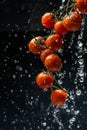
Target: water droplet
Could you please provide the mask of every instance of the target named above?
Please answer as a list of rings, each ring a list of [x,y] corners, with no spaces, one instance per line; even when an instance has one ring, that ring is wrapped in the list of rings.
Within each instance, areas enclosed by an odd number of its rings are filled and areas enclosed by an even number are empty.
[[[71,100],[74,100],[74,96],[72,95],[69,96]]]
[[[83,59],[79,59],[78,62],[80,65],[84,64],[84,60]]]
[[[66,112],[69,113],[70,113],[70,109],[66,109]]]
[[[58,51],[59,53],[63,53],[63,49],[59,49]]]
[[[66,109],[68,106],[66,103],[61,107],[64,109]]]
[[[43,127],[46,127],[47,123],[45,122],[42,123]]]
[[[61,84],[64,82],[62,80],[58,80],[58,83]]]
[[[84,77],[80,77],[79,82],[82,83],[84,82]]]
[[[71,124],[73,124],[76,120],[76,118],[74,117],[70,119],[69,122]]]
[[[77,110],[73,112],[75,113],[73,114],[78,115],[80,111],[78,110]]]
[[[82,92],[80,91],[82,90],[76,90],[76,95],[79,96],[80,96]]]
[[[12,75],[13,79],[16,79],[16,75],[14,74]]]
[[[80,128],[80,125],[78,123],[77,128]]]
[[[83,46],[83,43],[81,41],[78,46],[81,47]]]

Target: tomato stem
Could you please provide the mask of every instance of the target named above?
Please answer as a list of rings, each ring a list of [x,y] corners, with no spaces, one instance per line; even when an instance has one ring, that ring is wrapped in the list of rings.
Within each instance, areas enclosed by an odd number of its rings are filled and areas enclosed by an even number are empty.
[[[69,13],[73,11],[73,8],[75,4],[75,1],[73,0],[74,1],[68,0],[67,2],[63,7],[63,8],[58,9],[60,10],[55,11],[54,9],[51,13],[52,16],[55,21],[55,18],[59,17],[58,18],[56,21],[58,20],[62,20],[62,19],[64,16],[69,14]]]

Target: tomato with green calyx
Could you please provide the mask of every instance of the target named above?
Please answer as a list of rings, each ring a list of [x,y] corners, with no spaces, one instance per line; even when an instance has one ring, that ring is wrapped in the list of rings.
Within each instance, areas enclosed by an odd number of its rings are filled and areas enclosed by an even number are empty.
[[[45,40],[43,40],[43,38],[39,36],[37,37],[36,37],[31,40],[30,41],[28,44],[29,51],[36,55],[42,54],[41,53],[44,49],[45,51],[46,46],[43,44],[45,44]]]
[[[67,27],[67,30],[75,32],[76,31],[81,27],[82,19],[81,15],[80,14],[76,12],[72,12],[69,16],[65,16],[63,20],[63,24],[65,27],[66,29]]]
[[[54,18],[52,13],[48,12],[46,12],[41,18],[41,23],[45,28],[49,28],[48,29],[53,27],[55,23],[55,18]]]

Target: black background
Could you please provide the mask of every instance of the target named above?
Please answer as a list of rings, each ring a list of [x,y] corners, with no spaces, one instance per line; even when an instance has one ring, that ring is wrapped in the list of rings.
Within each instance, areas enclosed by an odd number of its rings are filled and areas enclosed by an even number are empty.
[[[54,111],[57,117],[63,125],[62,130],[66,130],[70,129],[75,130],[86,130],[87,126],[87,92],[86,88],[87,84],[86,81],[87,77],[86,76],[87,68],[86,63],[87,65],[87,58],[86,60],[87,54],[87,26],[85,22],[83,37],[80,42],[83,42],[83,49],[82,54],[84,61],[84,82],[80,83],[78,78],[78,84],[75,84],[76,73],[79,66],[77,59],[78,59],[78,52],[77,43],[78,39],[77,38],[80,33],[81,33],[79,29],[75,34],[74,38],[72,43],[71,38],[73,34],[72,31],[64,37],[64,45],[62,49],[64,51],[61,53],[58,52],[61,58],[62,58],[63,66],[61,70],[57,75],[60,80],[62,77],[62,84],[69,92],[73,98],[69,97],[66,108],[57,108],[51,105],[50,100],[50,90],[47,91],[39,89],[35,83],[35,77],[44,67],[40,60],[39,56],[35,56],[29,52],[27,44],[34,34],[35,36],[40,35],[42,36],[47,35],[50,31],[43,28],[40,22],[40,19],[43,13],[50,11],[56,8],[58,9],[62,2],[54,0],[47,1],[41,0],[1,0],[0,3],[0,130],[60,130],[59,124],[54,117]],[[76,93],[77,89],[81,90],[81,95],[77,97]],[[72,123],[68,122],[74,117],[77,120]],[[74,113],[79,110],[79,113],[76,117]],[[87,21],[87,18],[84,19]],[[70,112],[66,111],[70,110]]]

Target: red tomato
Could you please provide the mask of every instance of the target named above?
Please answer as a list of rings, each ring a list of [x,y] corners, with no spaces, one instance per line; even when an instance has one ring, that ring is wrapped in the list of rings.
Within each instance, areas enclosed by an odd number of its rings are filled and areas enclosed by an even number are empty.
[[[63,21],[63,25],[70,31],[77,31],[80,27],[82,22],[82,18],[80,14],[76,12],[71,13],[69,16],[64,17]]]
[[[39,54],[44,50],[45,50],[46,47],[43,45],[45,41],[44,40],[40,40],[43,38],[39,36],[34,38],[28,43],[28,45],[29,51],[33,53],[34,54],[38,55]],[[41,43],[38,43],[39,42]]]
[[[59,71],[60,70],[62,65],[60,57],[56,54],[49,54],[45,59],[44,64],[46,68],[46,69],[52,72]]]
[[[74,0],[76,1],[75,10],[79,11],[81,14],[86,14],[87,12],[87,0]]]
[[[65,91],[60,89],[61,90],[58,89],[56,89],[52,91],[51,96],[51,100],[52,104],[60,106],[64,104],[68,95],[66,91],[65,93]]]
[[[63,24],[63,21],[57,21],[54,25],[54,29],[56,32],[57,33],[61,35],[64,35],[68,33],[68,31]]]
[[[50,49],[56,51],[61,48],[63,44],[62,43],[62,37],[58,34],[51,34],[53,35],[49,35],[46,40],[46,46]]]
[[[53,18],[51,13],[49,12],[47,12],[42,16],[41,21],[42,25],[46,28],[48,28],[48,29],[53,27],[55,22],[54,18]]]
[[[44,62],[46,57],[50,54],[54,52],[53,51],[49,49],[46,49],[41,53],[40,58],[42,62]]]
[[[43,89],[46,88],[50,88],[53,84],[54,79],[53,78],[51,74],[47,74],[44,72],[39,73],[36,77],[36,82],[39,87]]]

